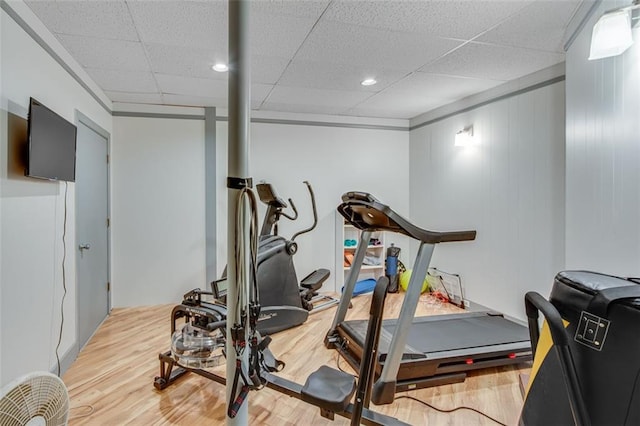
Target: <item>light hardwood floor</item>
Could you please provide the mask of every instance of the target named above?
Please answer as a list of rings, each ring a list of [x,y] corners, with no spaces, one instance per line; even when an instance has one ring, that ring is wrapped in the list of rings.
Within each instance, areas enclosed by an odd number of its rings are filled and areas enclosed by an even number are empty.
[[[225,423],[225,390],[223,386],[194,374],[189,374],[163,391],[157,391],[153,385],[153,378],[159,374],[158,353],[168,350],[170,343],[170,312],[173,305],[115,309],[83,350],[63,378],[68,387],[71,400],[70,425],[215,425]],[[523,401],[519,387],[518,374],[529,371],[527,366],[491,368],[482,372],[472,372],[464,383],[443,386],[402,393],[444,409],[465,405],[478,409],[509,425],[516,424]],[[336,367],[337,353],[324,347],[323,338],[331,323],[335,307],[313,315],[302,326],[276,334],[270,347],[276,356],[287,364],[281,376],[301,383],[322,364]],[[338,417],[332,422],[321,417],[317,408],[269,389],[250,393],[249,423],[253,425],[312,425],[348,424],[348,420]],[[414,425],[496,425],[491,421],[469,410],[460,410],[450,414],[440,413],[408,399],[398,399],[391,405],[372,408]],[[348,314],[349,318],[367,318],[369,296],[354,298],[354,307]],[[423,294],[417,314],[435,314],[450,311],[447,307],[434,307]],[[402,295],[389,295],[384,317],[393,317],[398,313]],[[340,359],[342,369],[350,370],[346,362]]]

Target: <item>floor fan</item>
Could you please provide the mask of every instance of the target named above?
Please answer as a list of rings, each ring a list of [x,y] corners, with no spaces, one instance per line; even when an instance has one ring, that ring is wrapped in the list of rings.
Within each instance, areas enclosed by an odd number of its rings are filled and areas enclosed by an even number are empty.
[[[23,376],[9,383],[0,390],[0,426],[53,426],[66,425],[68,420],[69,402],[68,392],[62,380],[53,374],[46,372],[35,372]]]

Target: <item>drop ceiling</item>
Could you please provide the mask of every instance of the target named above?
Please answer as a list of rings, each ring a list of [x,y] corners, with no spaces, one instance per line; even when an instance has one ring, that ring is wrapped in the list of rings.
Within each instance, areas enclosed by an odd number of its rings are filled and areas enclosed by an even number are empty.
[[[253,110],[311,113],[406,119],[564,61],[562,43],[567,26],[581,0],[528,1],[524,0],[368,1],[334,0],[256,0],[251,3],[250,37],[252,68],[251,104]],[[113,102],[194,106],[227,107],[227,74],[214,72],[211,65],[228,59],[227,23],[228,9],[226,1],[152,1],[124,0],[96,1],[27,1],[28,5]],[[378,81],[374,86],[361,86],[360,81],[372,77]]]

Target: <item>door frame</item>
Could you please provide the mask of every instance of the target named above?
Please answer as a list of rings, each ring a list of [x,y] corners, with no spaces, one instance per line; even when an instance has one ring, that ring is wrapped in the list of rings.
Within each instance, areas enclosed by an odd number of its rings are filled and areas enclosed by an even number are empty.
[[[107,216],[110,222],[111,216],[111,199],[110,170],[111,134],[77,109],[75,111],[75,126],[82,124],[106,139],[107,145],[107,154],[109,158],[107,162]],[[78,352],[81,350],[79,339],[79,313],[80,311],[79,306],[80,300],[78,296],[78,261],[75,262],[76,292],[75,302],[76,314],[76,341]],[[107,279],[110,284],[111,282],[111,223],[107,228]],[[109,287],[107,294],[107,315],[109,315],[112,308],[111,297],[112,293],[111,288],[111,283]],[[79,244],[77,229],[76,225],[74,252],[75,253]],[[75,225],[79,217],[78,212],[77,203],[75,203]],[[77,192],[74,184],[74,201],[77,200]]]

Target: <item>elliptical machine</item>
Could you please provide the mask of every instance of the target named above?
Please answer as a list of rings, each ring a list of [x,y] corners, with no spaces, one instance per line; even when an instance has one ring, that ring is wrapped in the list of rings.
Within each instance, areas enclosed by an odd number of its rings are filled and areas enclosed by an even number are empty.
[[[292,199],[288,199],[293,211],[293,216],[284,211],[289,205],[278,196],[270,183],[263,182],[256,185],[257,192],[261,201],[268,206],[259,237],[257,261],[257,280],[261,312],[256,329],[263,335],[272,334],[305,323],[311,311],[330,306],[339,302],[335,299],[318,295],[318,291],[331,273],[326,269],[319,269],[308,275],[299,283],[296,274],[293,258],[298,249],[296,238],[315,229],[318,221],[314,192],[309,182],[305,181],[311,200],[314,220],[311,226],[294,234],[290,240],[278,235],[278,222],[282,216],[290,220],[297,220],[298,212]],[[224,284],[226,277],[226,270],[222,279],[211,283],[213,293],[216,298],[226,303],[226,290]],[[317,298],[324,298],[323,302],[318,302]]]

